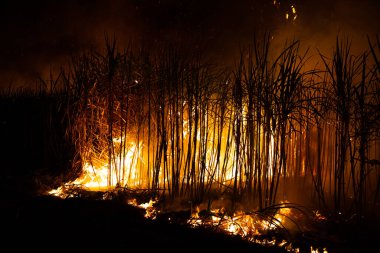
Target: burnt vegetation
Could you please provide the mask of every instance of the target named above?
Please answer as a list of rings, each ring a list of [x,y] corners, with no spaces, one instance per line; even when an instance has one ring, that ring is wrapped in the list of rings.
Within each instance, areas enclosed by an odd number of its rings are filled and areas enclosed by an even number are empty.
[[[106,165],[108,169],[108,184],[120,189],[137,189],[161,199],[167,206],[179,199],[191,204],[212,203],[224,198],[227,210],[232,213],[242,206],[247,210],[257,210],[263,214],[275,209],[284,201],[297,204],[293,208],[308,207],[317,209],[334,224],[361,224],[379,219],[380,185],[379,129],[380,121],[380,38],[368,39],[368,48],[359,55],[352,55],[349,40],[338,38],[332,55],[321,54],[311,57],[308,51],[303,52],[299,41],[288,42],[277,56],[272,52],[270,35],[252,39],[252,44],[243,49],[233,68],[221,69],[218,65],[205,63],[201,55],[184,53],[172,47],[163,46],[153,52],[145,49],[128,47],[122,51],[117,50],[116,40],[107,38],[104,52],[88,52],[74,57],[69,67],[48,81],[40,79],[35,90],[7,90],[1,94],[2,122],[1,126],[3,163],[1,177],[3,191],[12,198],[26,193],[37,195],[71,181],[79,176],[85,162],[93,168]],[[322,63],[311,69],[305,68],[311,60]],[[132,162],[124,163],[127,156]]]

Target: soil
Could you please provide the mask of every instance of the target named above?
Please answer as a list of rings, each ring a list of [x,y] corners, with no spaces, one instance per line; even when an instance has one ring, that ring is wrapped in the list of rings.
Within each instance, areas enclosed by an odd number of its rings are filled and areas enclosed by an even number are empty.
[[[40,196],[38,197],[29,197],[21,200],[11,199],[4,201],[1,205],[1,220],[3,235],[1,239],[3,247],[7,247],[13,252],[24,250],[53,251],[74,251],[95,252],[116,250],[148,252],[285,252],[282,248],[264,247],[245,241],[239,238],[201,228],[196,229],[176,224],[171,224],[162,220],[151,221],[143,217],[145,210],[113,201],[82,199],[61,199],[49,196]]]
[[[101,252],[115,250],[147,252],[246,252],[265,253],[287,252],[285,249],[251,243],[241,238],[204,228],[193,228],[163,219],[149,220],[144,217],[145,210],[121,202],[117,200],[103,200],[84,198],[61,199],[53,196],[13,196],[9,195],[3,197],[0,207],[0,222],[3,234],[0,238],[1,245],[13,252],[28,250],[47,251],[68,251]],[[304,246],[300,252],[311,252],[309,244],[317,243],[326,245],[329,253],[348,253],[371,252],[379,237],[379,231],[373,226],[360,226],[347,223],[326,222],[320,225],[317,232],[305,233],[296,238],[299,244]]]

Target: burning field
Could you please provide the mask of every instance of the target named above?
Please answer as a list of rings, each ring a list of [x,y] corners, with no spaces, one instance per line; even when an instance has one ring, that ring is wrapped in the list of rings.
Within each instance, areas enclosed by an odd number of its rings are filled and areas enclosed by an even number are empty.
[[[26,241],[31,248],[59,247],[86,250],[138,248],[142,251],[173,251],[306,252],[363,252],[376,245],[380,222],[380,141],[380,41],[378,36],[368,36],[360,52],[345,36],[335,36],[331,52],[312,54],[298,39],[282,41],[279,34],[259,31],[233,56],[233,61],[219,56],[210,61],[201,51],[183,44],[164,43],[119,45],[116,37],[104,35],[103,50],[85,50],[71,58],[70,63],[62,67],[58,73],[51,72],[48,79],[40,78],[33,89],[4,89],[1,94],[1,135],[4,172],[1,177],[4,201],[1,206],[2,222],[7,234],[5,242],[16,249]],[[274,1],[267,5],[279,14],[279,19],[291,26],[301,22],[297,4]]]

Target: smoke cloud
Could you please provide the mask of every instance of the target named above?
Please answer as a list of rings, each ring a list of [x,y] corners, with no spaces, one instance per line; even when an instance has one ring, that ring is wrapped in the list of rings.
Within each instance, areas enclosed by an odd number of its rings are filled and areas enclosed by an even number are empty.
[[[71,56],[88,49],[103,49],[105,33],[116,38],[120,47],[126,46],[130,42],[147,44],[153,46],[158,43],[184,43],[190,47],[203,49],[210,58],[220,62],[229,61],[239,51],[239,47],[252,39],[253,32],[271,31],[275,39],[282,40],[296,38],[309,47],[327,51],[333,47],[337,35],[346,35],[353,40],[353,44],[359,49],[366,46],[366,35],[373,36],[380,31],[378,16],[380,12],[380,3],[376,0],[366,0],[360,1],[348,0],[330,1],[326,0],[280,1],[280,8],[275,8],[272,0],[244,0],[240,1],[214,0],[205,1],[189,0],[127,0],[105,1],[101,0],[65,1],[25,1],[18,0],[14,1],[5,1],[0,11],[0,28],[2,32],[0,43],[0,87],[6,87],[10,84],[17,85],[29,84],[34,77],[46,75],[51,69],[58,68],[69,61]],[[297,19],[293,22],[285,19],[285,13],[292,5],[296,7]]]

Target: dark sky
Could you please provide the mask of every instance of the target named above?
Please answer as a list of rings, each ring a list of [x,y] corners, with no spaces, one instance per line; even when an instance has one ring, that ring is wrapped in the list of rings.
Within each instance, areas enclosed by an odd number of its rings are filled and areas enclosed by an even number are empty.
[[[275,36],[282,38],[295,36],[314,46],[323,46],[328,44],[337,33],[347,33],[360,39],[367,34],[373,34],[380,31],[379,17],[380,9],[380,0],[365,0],[359,1],[349,0],[327,1],[307,0],[281,1],[281,8],[277,9],[273,5],[273,0],[164,0],[118,0],[114,1],[96,0],[37,1],[7,0],[1,2],[0,15],[0,80],[2,88],[12,82],[17,85],[33,77],[46,74],[50,69],[63,64],[73,55],[84,49],[104,47],[104,34],[115,35],[121,47],[129,42],[150,44],[154,45],[159,42],[184,43],[196,47],[200,47],[219,59],[231,57],[231,53],[250,39],[254,31],[270,30]],[[285,21],[284,16],[292,4],[296,6],[298,16],[295,23]]]

